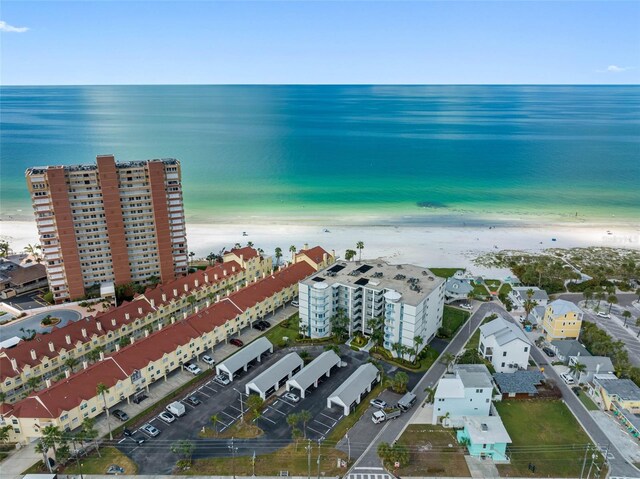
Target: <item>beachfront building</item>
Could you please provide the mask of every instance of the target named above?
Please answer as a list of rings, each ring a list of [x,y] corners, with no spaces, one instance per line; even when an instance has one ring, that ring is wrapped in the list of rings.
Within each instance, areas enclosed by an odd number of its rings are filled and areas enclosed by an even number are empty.
[[[483,458],[489,458],[497,462],[504,462],[508,461],[506,450],[508,444],[511,444],[511,439],[499,415],[479,417],[463,417],[463,428],[456,433],[458,442],[466,445],[469,455],[473,457]]]
[[[591,355],[584,345],[577,340],[573,339],[561,339],[559,340],[554,340],[549,343],[551,349],[555,352],[557,360],[561,361],[565,364],[568,364],[570,357],[576,356],[585,357],[590,357]]]
[[[5,259],[0,259],[0,294],[8,298],[14,295],[26,293],[47,286],[47,276],[45,266],[39,263],[23,265],[19,261],[15,262]]]
[[[329,337],[332,333],[332,316],[341,315],[348,317],[348,336],[360,334],[368,336],[372,333],[371,319],[382,318],[381,326],[384,330],[384,347],[397,357],[398,345],[414,349],[417,354],[434,338],[442,323],[444,296],[444,280],[437,277],[424,268],[412,265],[391,265],[380,260],[368,262],[339,262],[302,281],[299,286],[299,300],[300,332],[309,337],[316,338]]]
[[[174,320],[181,320],[213,303],[231,295],[241,308],[247,309],[251,302],[244,299],[253,295],[252,291],[261,291],[266,283],[280,284],[284,286],[281,292],[273,297],[267,295],[264,302],[247,316],[240,328],[245,328],[297,296],[297,284],[291,287],[289,274],[286,269],[271,275],[272,267],[271,258],[264,258],[252,249],[243,248],[239,250],[233,250],[224,256],[223,262],[147,290],[130,302],[76,322],[72,322],[61,328],[55,328],[48,334],[37,334],[32,341],[17,341],[13,347],[0,349],[0,390],[5,396],[5,401],[14,402],[27,395],[32,387],[27,385],[30,378],[43,378],[37,388],[44,387],[50,382],[63,379],[64,374],[98,359],[100,350],[108,355],[125,345],[144,336],[146,330],[153,330]],[[301,278],[318,270],[310,262],[303,262],[310,267],[296,266],[307,271]],[[249,291],[239,295],[245,288]]]
[[[580,332],[584,312],[575,304],[565,300],[557,299],[548,304],[545,311],[542,327],[548,342],[559,339],[577,339]]]
[[[296,294],[298,282],[316,271],[308,262],[299,262],[257,281],[238,291],[214,301],[201,310],[197,310],[183,319],[172,318],[168,324],[160,323],[153,332],[146,328],[141,339],[131,338],[129,346],[116,346],[116,352],[109,356],[101,353],[96,363],[83,362],[78,372],[65,371],[63,379],[42,390],[30,393],[27,397],[13,404],[3,403],[0,407],[0,416],[3,422],[13,426],[9,441],[28,443],[41,436],[43,428],[47,425],[59,426],[63,430],[72,430],[79,426],[84,418],[97,416],[102,413],[102,398],[96,395],[96,384],[103,383],[110,389],[106,392],[107,407],[111,408],[123,401],[129,401],[137,394],[148,389],[155,381],[166,380],[168,374],[182,367],[185,363],[211,351],[216,344],[222,343],[239,334],[254,321],[264,317]]]
[[[574,372],[570,372],[576,380],[577,384],[585,384],[591,382],[596,374],[613,374],[615,369],[610,358],[602,356],[571,356],[569,359],[568,364],[571,369],[579,365],[584,369],[581,371],[575,370]]]
[[[514,309],[523,309],[525,301],[528,299],[534,300],[537,306],[547,306],[549,299],[548,294],[543,290],[537,287],[521,286],[519,287],[513,287],[508,296],[511,300],[514,306]]]
[[[167,282],[187,273],[188,256],[182,195],[180,161],[173,159],[151,160],[116,163],[113,155],[99,155],[95,165],[53,166],[27,168],[26,178],[33,205],[50,288],[56,304],[84,297],[88,288],[95,287],[103,283],[126,284],[131,282],[146,283],[151,278],[159,278],[161,282]]]
[[[464,276],[464,271],[458,269],[454,275],[446,280],[445,285],[445,290],[444,299],[446,305],[457,301],[463,301],[468,299],[469,295],[474,289],[469,279]]]
[[[480,339],[478,349],[481,356],[492,364],[496,372],[505,373],[510,373],[528,368],[531,343],[520,327],[502,317],[498,317],[480,327]]]
[[[603,373],[594,375],[593,383],[594,389],[601,399],[605,410],[613,410],[616,405],[619,408],[631,411],[634,414],[640,414],[640,388],[631,379],[620,379],[609,373]]]
[[[434,396],[432,419],[432,424],[438,424],[439,420],[443,418],[443,425],[450,427],[462,427],[463,416],[489,416],[493,389],[490,372],[484,364],[471,365],[456,365],[452,374],[446,373],[438,383]]]

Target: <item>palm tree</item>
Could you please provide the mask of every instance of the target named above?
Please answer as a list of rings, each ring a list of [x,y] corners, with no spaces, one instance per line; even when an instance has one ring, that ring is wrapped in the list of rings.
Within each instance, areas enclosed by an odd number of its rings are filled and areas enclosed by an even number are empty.
[[[301,410],[299,414],[299,419],[303,426],[303,436],[306,440],[306,425],[312,418],[312,417],[311,413],[307,410]]]
[[[289,248],[289,250],[292,254],[292,263],[295,258],[295,254],[297,250],[295,245],[291,245]]]
[[[582,373],[586,371],[586,365],[579,362],[575,362],[569,366],[569,369],[573,376],[577,378],[579,380]]]
[[[618,297],[613,294],[612,294],[608,296],[607,301],[609,303],[609,307],[608,312],[610,315],[611,309],[613,304],[617,304],[618,302]]]
[[[27,380],[26,384],[30,391],[34,391],[40,385],[42,378],[39,376],[35,377],[32,377]]]
[[[43,458],[43,462],[47,467],[50,473],[53,473],[53,471],[50,463],[48,459],[47,454],[49,448],[45,446],[43,438],[39,438],[41,439],[35,444],[35,452],[39,454],[42,454]]]
[[[49,425],[42,428],[42,439],[47,452],[49,448],[53,448],[55,456],[57,450],[56,443],[62,442],[63,437],[62,432],[58,426]]]
[[[0,442],[4,443],[8,442],[10,436],[9,434],[12,429],[13,429],[11,425],[8,425],[1,428],[0,429]]]
[[[28,244],[24,249],[25,252],[29,254],[35,258],[37,262],[41,262],[40,250],[41,252],[41,245],[37,244],[36,245]]]
[[[419,348],[424,342],[424,338],[421,336],[418,336],[414,337],[414,343],[416,351],[416,355],[420,348]]]
[[[78,365],[79,364],[79,360],[75,358],[71,357],[68,357],[64,362],[64,364],[70,371],[73,375],[74,369],[74,367]]]
[[[87,360],[91,362],[96,362],[99,360],[101,352],[103,351],[103,347],[96,347],[87,353]]]
[[[456,356],[449,352],[445,352],[447,353],[442,354],[439,361],[443,364],[445,364],[447,372],[449,372],[451,366],[455,360]]]
[[[104,409],[106,413],[107,423],[109,432],[109,436],[110,440],[113,440],[113,437],[111,429],[110,421],[110,415],[106,400],[106,393],[110,390],[107,386],[102,383],[98,383],[96,387],[96,391],[97,395],[101,395],[103,400],[104,405]]]
[[[356,256],[356,251],[351,249],[347,249],[345,252],[345,260],[350,261]]]
[[[630,311],[626,310],[622,313],[622,315],[624,318],[624,327],[628,326],[627,325],[627,322],[631,317],[632,316]]]
[[[392,449],[390,445],[386,442],[381,442],[383,443],[380,443],[377,449],[377,453],[380,459],[382,460],[383,466],[389,462],[390,462],[389,459],[392,454]]]
[[[592,290],[590,289],[586,289],[583,294],[585,299],[585,306],[588,307],[589,305],[590,300],[593,299],[594,294]]]
[[[217,424],[219,422],[219,418],[218,414],[214,414],[210,417],[210,421],[213,423],[214,431],[216,436],[218,435]]]
[[[247,244],[248,247],[252,248],[254,247],[254,243],[250,241],[248,241]]]
[[[282,256],[282,250],[280,247],[276,247],[275,249],[276,267],[279,265],[280,259]]]
[[[359,261],[361,261],[362,248],[363,250],[364,248],[364,242],[362,241],[358,241],[356,244],[356,249],[360,250],[359,251]]]
[[[187,302],[190,308],[192,314],[194,312],[195,308],[196,299],[194,295],[191,295],[186,298],[186,302]]]
[[[95,443],[97,452],[99,457],[101,456],[99,449],[99,441],[97,441],[99,434],[95,426],[95,418],[85,418],[81,425],[81,429],[82,433],[81,440],[86,440],[88,441],[93,440]]]
[[[11,250],[9,243],[6,241],[0,241],[0,257],[4,257],[3,258],[8,256]]]
[[[434,389],[436,388],[428,387],[423,391],[427,393],[426,399],[425,399],[428,404],[429,404],[433,403],[436,390]]]

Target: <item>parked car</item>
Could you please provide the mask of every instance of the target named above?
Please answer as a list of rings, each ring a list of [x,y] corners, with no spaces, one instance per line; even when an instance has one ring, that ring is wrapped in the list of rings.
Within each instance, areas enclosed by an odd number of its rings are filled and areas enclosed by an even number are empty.
[[[378,408],[379,409],[383,409],[387,407],[388,407],[388,405],[385,401],[378,398],[377,398],[370,400],[370,404],[374,407]]]
[[[580,394],[580,387],[576,386],[575,386],[571,388],[573,392],[574,392],[576,396],[579,396]]]
[[[185,366],[186,370],[194,375],[197,375],[201,373],[202,371],[197,365],[189,363],[185,364]]]
[[[203,355],[202,358],[203,362],[204,362],[209,365],[214,365],[215,363],[215,361],[211,356],[207,355]]]
[[[213,379],[218,383],[223,385],[227,385],[231,382],[227,376],[222,374],[217,376]]]
[[[295,307],[299,307],[299,303],[298,300],[293,300],[291,303],[291,305]]]
[[[123,411],[119,409],[116,409],[111,412],[112,416],[113,416],[123,422],[124,422],[129,420],[129,416]]]
[[[123,434],[124,436],[128,437],[132,437],[134,433],[131,429],[125,428],[124,427]]]
[[[106,474],[113,475],[115,475],[124,474],[125,470],[121,466],[114,464],[113,464],[108,467]]]
[[[600,311],[598,313],[597,311],[597,316],[600,317],[607,319],[610,319],[610,314]]]
[[[158,416],[161,420],[168,424],[169,424],[175,421],[176,419],[174,415],[167,411],[162,411]]]
[[[268,321],[264,320],[260,320],[259,323],[263,325],[266,328],[270,328],[271,326],[271,325]]]
[[[193,406],[197,406],[197,405],[201,404],[201,402],[197,397],[193,396],[190,396],[184,399],[189,404]]]
[[[473,308],[473,306],[472,305],[468,303],[463,303],[465,304],[461,304],[460,307],[467,310],[472,310]]]
[[[261,322],[257,322],[252,325],[252,327],[255,329],[261,331],[265,331],[266,329],[266,328]]]
[[[290,392],[285,392],[287,393],[283,394],[283,398],[292,402],[295,403],[299,402],[300,398],[295,394]]]
[[[244,346],[244,342],[237,338],[233,338],[228,342],[231,344],[235,346],[240,347]]]
[[[575,379],[567,372],[565,372],[560,374],[561,377],[566,384],[571,385],[575,383]]]
[[[134,395],[133,402],[136,404],[138,404],[148,398],[148,396],[144,394],[139,394],[135,396]]]
[[[545,354],[549,357],[555,357],[555,352],[551,349],[548,347],[543,347],[542,349]]]
[[[140,429],[142,431],[152,437],[155,437],[159,435],[161,431],[159,429],[148,423],[143,425]]]
[[[143,444],[145,441],[145,440],[144,436],[140,435],[136,436],[131,437],[132,441],[133,440],[139,445]]]

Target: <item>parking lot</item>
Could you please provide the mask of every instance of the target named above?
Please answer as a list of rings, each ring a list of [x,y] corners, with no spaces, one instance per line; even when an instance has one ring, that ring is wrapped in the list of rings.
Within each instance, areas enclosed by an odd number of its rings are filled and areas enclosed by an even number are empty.
[[[180,439],[192,440],[196,446],[193,459],[229,455],[229,440],[212,438],[203,439],[198,436],[204,427],[212,427],[211,416],[215,414],[218,418],[217,429],[222,432],[239,420],[246,408],[245,384],[292,350],[288,349],[270,354],[259,364],[242,373],[228,385],[221,385],[213,379],[180,396],[179,401],[186,407],[186,414],[168,425],[158,417],[159,409],[148,423],[160,430],[159,436],[153,437],[140,430],[144,423],[131,427],[134,436],[114,438],[117,447],[138,464],[140,474],[169,474],[179,457],[169,452],[171,444]],[[305,410],[310,412],[311,418],[306,425],[307,438],[315,441],[325,438],[343,417],[341,408],[326,408],[326,399],[367,357],[366,353],[356,352],[344,347],[340,354],[347,365],[332,372],[331,377],[322,379],[318,388],[307,393],[307,397],[295,403],[281,397],[284,387],[267,400],[262,414],[258,420],[258,425],[265,433],[259,438],[234,441],[238,455],[251,455],[257,447],[263,454],[280,448],[291,440],[291,430],[286,420],[288,415]],[[318,346],[305,348],[313,357],[324,350]],[[194,407],[185,399],[189,396],[194,396],[202,402]],[[146,442],[138,444],[135,438],[143,436]],[[298,424],[301,431],[304,425]]]

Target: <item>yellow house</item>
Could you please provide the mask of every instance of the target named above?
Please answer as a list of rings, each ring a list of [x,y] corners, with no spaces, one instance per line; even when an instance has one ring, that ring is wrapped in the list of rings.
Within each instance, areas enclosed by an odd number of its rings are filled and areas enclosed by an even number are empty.
[[[580,333],[583,316],[583,312],[577,305],[565,300],[557,299],[547,305],[543,318],[542,327],[548,341],[560,339],[577,339]]]
[[[634,414],[640,414],[640,388],[631,379],[619,379],[612,375],[607,374],[599,376],[597,374],[594,378],[594,385],[601,397],[606,410],[613,410],[624,409],[629,411]]]

